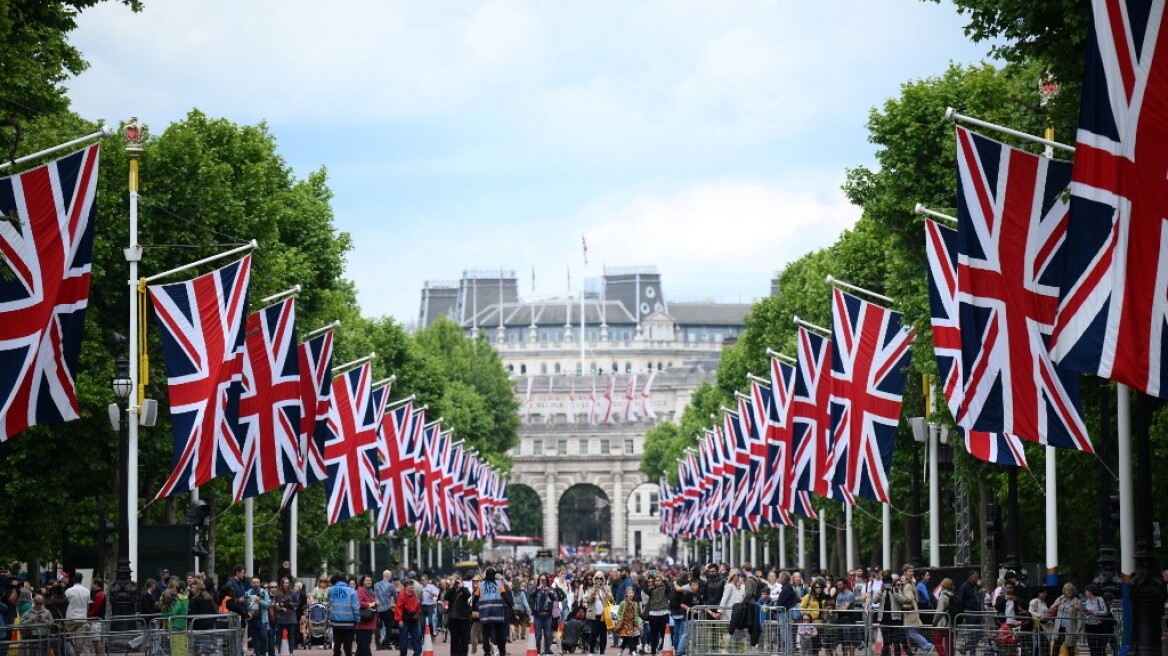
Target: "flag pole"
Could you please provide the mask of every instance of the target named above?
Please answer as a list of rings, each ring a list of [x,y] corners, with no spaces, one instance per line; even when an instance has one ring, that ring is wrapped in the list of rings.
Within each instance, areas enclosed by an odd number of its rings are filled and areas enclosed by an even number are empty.
[[[376,352],[372,352],[362,357],[335,367],[333,369],[334,375],[338,375],[359,366],[376,359]]]
[[[391,375],[388,377],[380,380],[373,383],[371,387],[375,390],[390,384],[396,380],[396,375]]]
[[[113,135],[113,130],[102,124],[98,131],[82,137],[36,152],[0,164],[0,172],[20,164],[62,151],[91,141],[104,138]],[[136,161],[137,152],[131,156]],[[135,122],[137,118],[132,118],[131,123]]]
[[[803,320],[797,315],[793,317],[793,322],[797,325],[822,335],[829,338],[832,332],[827,328]]]
[[[261,303],[266,305],[267,304],[275,302],[291,296],[299,295],[302,291],[302,286],[298,284],[289,289],[261,299]]]
[[[792,365],[796,364],[796,359],[792,357],[776,351],[767,347],[767,354],[782,361]]]
[[[891,305],[895,303],[892,298],[853,284],[840,280],[829,274],[825,280],[830,285],[864,294]]]
[[[146,127],[138,124],[137,117],[132,117],[124,129],[125,149],[129,159],[128,191],[129,195],[129,225],[128,246],[123,252],[129,268],[129,364],[132,393],[127,405],[128,417],[128,453],[126,466],[127,508],[123,509],[128,519],[128,553],[130,580],[139,580],[135,574],[138,561],[139,427],[139,416],[144,388],[141,383],[140,364],[139,305],[139,280],[138,265],[142,256],[142,248],[138,242],[138,162],[146,136]],[[191,502],[198,500],[198,493],[196,488],[191,491]]]
[[[1010,128],[958,113],[953,107],[948,107],[945,112],[945,120],[953,122],[960,122],[997,131],[1001,133],[1044,145],[1049,150],[1057,148],[1071,153],[1075,153],[1075,147],[1054,141],[1053,128],[1047,128],[1046,138],[1036,136]],[[1053,157],[1053,154],[1047,156]]]
[[[248,243],[238,247],[222,253],[204,258],[188,264],[144,278],[146,283],[153,282],[162,278],[200,266],[204,264],[212,262],[232,256],[237,254],[249,252],[258,248],[258,241],[253,239]]]
[[[917,203],[914,208],[914,213],[918,215],[925,215],[957,224],[958,219],[953,216],[930,209],[921,203]]]
[[[303,336],[302,340],[308,340],[321,334],[339,327],[341,323],[340,319],[314,330]]]
[[[748,379],[768,386],[771,382],[770,380],[756,375],[748,372],[747,377]]]

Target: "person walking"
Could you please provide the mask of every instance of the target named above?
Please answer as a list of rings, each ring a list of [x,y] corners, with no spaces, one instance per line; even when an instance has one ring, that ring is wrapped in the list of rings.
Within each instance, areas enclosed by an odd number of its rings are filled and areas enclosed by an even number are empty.
[[[1071,642],[1070,651],[1077,645],[1082,627],[1084,613],[1083,600],[1078,596],[1077,589],[1074,585],[1068,582],[1063,587],[1063,593],[1050,607],[1050,612],[1057,617],[1056,624],[1057,632],[1053,642],[1053,655],[1058,656],[1063,645],[1069,638]]]
[[[475,600],[475,610],[477,610],[482,628],[484,651],[493,643],[499,656],[505,656],[508,639],[508,612],[513,606],[512,593],[506,583],[499,578],[496,570],[489,566],[485,571],[479,589],[479,593]]]
[[[187,616],[189,608],[189,599],[186,593],[186,581],[172,576],[172,583],[161,596],[158,603],[163,627],[169,635],[170,649],[171,656],[186,656],[189,652],[187,640]]]
[[[598,572],[594,576],[592,586],[585,591],[582,597],[582,604],[585,610],[585,617],[589,624],[591,643],[589,647],[591,652],[604,655],[606,647],[607,622],[605,616],[613,601],[611,590],[602,573]]]
[[[349,586],[345,578],[339,573],[333,576],[331,580],[332,585],[328,589],[328,602],[329,624],[333,632],[333,656],[341,656],[342,650],[346,656],[352,656],[356,625],[359,620],[359,602],[357,592]]]
[[[456,577],[452,577],[444,600],[447,605],[447,626],[450,634],[451,656],[468,656],[468,650],[470,638],[471,612],[471,591]]]
[[[551,648],[553,632],[553,610],[559,603],[558,590],[549,586],[547,574],[540,574],[537,578],[535,589],[531,593],[530,605],[534,627],[535,639],[537,653],[546,655],[552,653]]]
[[[389,649],[396,626],[393,619],[396,603],[397,589],[393,581],[393,572],[387,569],[382,572],[382,578],[374,586],[374,591],[378,604],[378,620],[382,638],[377,645],[379,649]]]
[[[297,622],[296,613],[299,599],[295,591],[291,586],[291,581],[286,577],[281,580],[278,588],[273,592],[272,597],[275,619],[275,626],[274,639],[277,645],[282,641],[284,633],[287,632],[289,644],[289,651],[295,651],[296,645]]]
[[[648,580],[646,588],[648,593],[648,643],[652,654],[656,656],[662,649],[666,625],[668,624],[669,618],[670,586],[667,585],[665,577],[658,572]]]
[[[423,621],[421,604],[412,580],[406,579],[398,596],[394,612],[396,621],[399,626],[399,648],[401,656],[405,656],[412,646],[415,656],[421,656],[422,643],[421,638],[421,633]]]
[[[1110,609],[1095,584],[1088,584],[1085,588],[1085,598],[1083,604],[1084,629],[1091,656],[1105,656],[1109,636],[1114,630],[1114,621]]]
[[[637,597],[635,587],[625,587],[625,596],[617,609],[617,616],[614,627],[617,636],[621,638],[621,656],[627,651],[630,656],[635,656],[637,646],[641,632],[641,604]]]
[[[359,607],[359,617],[355,629],[355,634],[357,650],[357,656],[372,656],[371,646],[378,622],[378,603],[373,588],[372,576],[366,575],[360,578],[360,584],[357,591]]]

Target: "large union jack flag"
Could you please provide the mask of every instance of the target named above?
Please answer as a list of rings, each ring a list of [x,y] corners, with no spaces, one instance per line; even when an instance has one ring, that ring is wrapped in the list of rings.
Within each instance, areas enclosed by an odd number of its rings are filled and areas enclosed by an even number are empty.
[[[372,376],[371,366],[368,362],[334,378],[332,401],[328,424],[330,433],[324,453],[328,476],[326,480],[328,524],[334,524],[378,506],[378,480],[376,412],[372,400],[371,380]]]
[[[1058,283],[1056,274],[1060,245],[1065,236],[1067,203],[1061,197],[1070,178],[1070,164],[1020,151],[959,127],[957,131],[958,177],[958,302],[965,393],[957,423],[973,430],[1016,435],[1030,441],[1091,452],[1092,447],[1079,410],[1078,375],[1055,366],[1049,357],[1048,342],[1057,307]]]
[[[791,453],[793,473],[790,483],[792,492],[803,491],[829,498],[838,498],[826,477],[830,462],[830,421],[831,367],[832,350],[830,341],[800,326],[798,330],[797,360],[794,393],[791,409],[792,421]]]
[[[857,496],[888,503],[888,479],[899,421],[913,332],[904,327],[900,313],[872,304],[834,288],[833,301],[831,421],[833,437],[832,464],[827,476],[832,483],[841,487],[845,500],[851,503]]]
[[[770,363],[770,385],[754,382],[751,393],[755,398],[754,405],[765,405],[768,480],[763,487],[763,504],[773,507],[772,516],[778,515],[774,524],[782,523],[791,526],[789,514],[793,512],[804,517],[816,518],[811,505],[809,492],[796,489],[796,475],[793,446],[794,418],[793,408],[795,396],[796,380],[795,367],[772,357]]]
[[[16,176],[0,179],[0,250],[10,273],[0,278],[0,371],[0,443],[30,426],[64,422],[79,418],[75,384],[89,290],[92,254],[94,205],[100,147],[95,145]]]
[[[240,443],[239,404],[243,388],[242,381],[244,333],[251,259],[249,255],[239,261],[189,281],[148,287],[158,320],[168,376],[168,390],[174,442],[175,468],[159,492],[161,497],[198,488],[217,476],[237,472],[242,466]]]
[[[382,533],[403,528],[411,522],[415,495],[415,459],[416,451],[413,441],[414,431],[413,427],[414,413],[411,402],[406,403],[389,411],[382,424],[385,446],[379,471],[380,487],[380,499],[378,515],[378,530]]]
[[[1053,358],[1065,367],[1115,380],[1158,397],[1168,394],[1165,378],[1168,374],[1168,228],[1168,119],[1168,36],[1163,29],[1164,0],[1092,0],[1092,12],[1071,188],[1070,214],[1058,313],[1051,342]]]
[[[244,436],[242,449],[243,467],[235,474],[233,489],[235,502],[254,497],[283,485],[298,484],[301,461],[300,440],[302,409],[299,362],[295,324],[295,298],[288,298],[252,314],[248,317],[243,376],[243,391],[240,402],[240,421]]]
[[[285,508],[298,491],[309,485],[323,481],[328,477],[324,461],[324,445],[328,436],[328,422],[332,384],[333,331],[329,330],[300,344],[297,349],[300,384],[300,397],[302,411],[299,434],[299,448],[300,458],[297,469],[297,482],[286,485],[281,505],[281,511]]]
[[[953,417],[960,417],[964,391],[961,362],[961,341],[957,297],[957,231],[926,219],[926,252],[928,264],[928,282],[932,333],[942,392]],[[1017,466],[1027,466],[1021,440],[1015,435],[970,430],[959,426],[969,454],[989,462]]]

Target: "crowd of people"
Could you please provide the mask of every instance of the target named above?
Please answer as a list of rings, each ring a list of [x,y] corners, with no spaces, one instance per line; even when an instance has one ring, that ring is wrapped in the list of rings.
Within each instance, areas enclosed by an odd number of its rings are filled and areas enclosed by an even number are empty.
[[[577,653],[603,655],[611,648],[621,655],[661,654],[668,629],[677,656],[688,656],[687,618],[721,622],[757,644],[759,626],[771,617],[785,616],[783,640],[801,656],[854,656],[875,644],[864,630],[877,626],[881,656],[974,656],[1001,646],[1017,646],[1022,654],[1045,655],[1083,640],[1093,656],[1116,652],[1112,599],[1089,584],[1082,594],[1069,582],[1055,600],[1048,600],[1045,587],[1030,587],[1012,571],[989,587],[974,570],[959,582],[907,565],[897,571],[856,569],[839,578],[823,572],[806,578],[798,571],[755,569],[749,561],[735,568],[724,562],[689,569],[667,561],[630,560],[618,565],[594,563],[579,557],[558,563],[554,571],[537,573],[529,558],[444,576],[387,570],[374,575],[320,577],[311,591],[290,575],[265,582],[237,565],[221,587],[197,572],[177,577],[165,572],[141,586],[137,613],[169,631],[168,653],[185,656],[200,646],[186,644],[186,628],[212,630],[224,615],[236,613],[247,637],[238,642],[256,656],[274,656],[283,640],[292,651],[312,636],[309,608],[318,607],[325,614],[335,656],[371,656],[374,648],[421,656],[424,632],[446,632],[453,656],[507,656],[509,643],[523,641],[531,628],[539,656]],[[110,610],[103,581],[97,577],[87,584],[80,573],[50,581],[38,588],[0,569],[0,641],[43,636],[54,626],[99,635]]]

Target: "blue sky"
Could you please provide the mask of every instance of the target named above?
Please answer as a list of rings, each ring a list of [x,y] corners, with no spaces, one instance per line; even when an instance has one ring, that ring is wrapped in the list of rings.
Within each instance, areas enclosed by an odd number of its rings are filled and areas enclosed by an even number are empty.
[[[915,0],[722,2],[567,2],[300,1],[150,0],[139,15],[114,2],[84,11],[74,38],[92,67],[68,85],[75,110],[114,122],[135,114],[157,130],[194,108],[244,124],[267,120],[283,155],[299,176],[326,165],[333,191],[337,226],[355,237],[346,272],[356,282],[363,313],[415,321],[422,281],[457,278],[463,269],[517,269],[525,296],[536,271],[536,296],[564,293],[568,266],[577,282],[581,273],[580,235],[587,235],[591,265],[659,265],[667,297],[747,300],[767,294],[771,274],[807,251],[828,245],[860,216],[839,191],[846,168],[874,161],[865,126],[869,110],[897,94],[903,81],[942,73],[950,62],[975,62],[987,56],[988,46],[971,44],[962,34],[963,19],[950,4]]]

